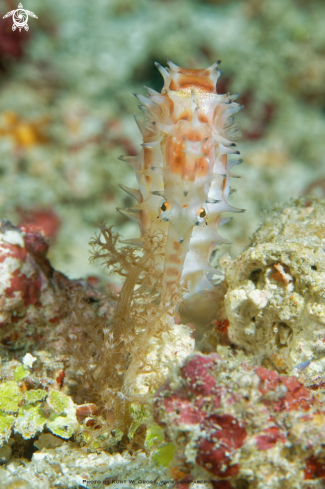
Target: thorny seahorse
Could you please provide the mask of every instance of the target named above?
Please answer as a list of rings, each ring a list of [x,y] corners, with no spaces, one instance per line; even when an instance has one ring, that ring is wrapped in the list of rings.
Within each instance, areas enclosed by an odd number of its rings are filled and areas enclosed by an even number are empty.
[[[164,259],[161,298],[165,301],[180,283],[187,284],[187,296],[212,289],[211,277],[219,272],[208,263],[216,243],[226,241],[217,234],[217,228],[231,219],[221,219],[220,213],[227,211],[242,212],[226,203],[230,190],[230,177],[237,176],[230,172],[233,166],[242,163],[240,159],[227,160],[227,155],[239,155],[234,140],[239,137],[240,133],[233,123],[232,115],[240,110],[241,106],[234,101],[238,95],[217,94],[217,81],[220,74],[219,61],[206,69],[183,69],[168,60],[169,69],[156,64],[164,79],[164,85],[161,94],[147,87],[148,97],[135,94],[140,103],[139,107],[144,114],[144,121],[134,116],[143,136],[142,151],[137,157],[120,157],[132,165],[136,173],[139,189],[131,189],[121,185],[122,189],[137,199],[138,204],[125,210],[117,209],[123,214],[138,223],[142,235],[147,231],[162,231],[167,237],[166,251]],[[127,242],[141,247],[141,237]]]

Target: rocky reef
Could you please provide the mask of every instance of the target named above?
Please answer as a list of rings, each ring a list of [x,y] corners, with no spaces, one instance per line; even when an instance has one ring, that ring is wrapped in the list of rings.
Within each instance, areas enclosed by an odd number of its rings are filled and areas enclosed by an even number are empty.
[[[253,237],[251,245],[233,261],[227,255],[219,261],[226,271],[224,282],[220,285],[217,317],[196,347],[215,351],[209,354],[193,353],[194,340],[184,326],[178,324],[152,342],[149,361],[155,366],[152,372],[139,373],[134,385],[134,392],[146,394],[130,405],[131,422],[127,435],[114,427],[114,412],[105,409],[105,396],[96,397],[96,390],[91,388],[91,356],[80,346],[86,374],[82,372],[82,363],[65,344],[69,335],[76,346],[80,340],[95,353],[97,342],[86,339],[101,314],[105,314],[93,331],[94,339],[100,332],[100,324],[108,324],[115,308],[114,301],[103,301],[103,291],[94,283],[71,281],[54,271],[47,259],[44,237],[36,228],[16,228],[6,221],[1,224],[2,265],[7,279],[0,296],[4,305],[0,394],[0,473],[4,489],[38,487],[50,489],[58,484],[68,488],[93,486],[100,489],[108,485],[115,487],[153,487],[157,484],[169,487],[220,489],[323,489],[325,481],[324,456],[325,435],[324,380],[322,368],[324,327],[322,314],[323,298],[325,202],[309,198],[291,202],[266,215],[264,222]],[[45,343],[42,334],[28,340],[27,331],[37,316],[39,322],[37,327],[51,342]],[[7,337],[10,331],[29,348],[12,349]],[[57,283],[63,283],[73,314],[62,300]],[[162,386],[155,392],[148,387],[158,375]],[[82,324],[81,313],[85,315],[89,330]],[[36,287],[22,287],[29,279]],[[102,382],[103,372],[97,374],[97,382]]]
[[[309,378],[309,384],[323,382],[325,343],[325,305],[324,301],[325,287],[324,232],[325,210],[324,202],[310,199],[302,199],[279,207],[267,216],[263,224],[255,234],[249,247],[233,261],[227,262],[226,269],[227,292],[225,298],[225,313],[230,323],[228,331],[230,341],[254,355],[266,367],[285,373],[298,373]]]
[[[276,372],[262,367],[253,367],[242,353],[231,353],[223,347],[218,349],[219,354],[214,353],[207,356],[197,354],[190,356],[168,382],[155,394],[154,411],[155,419],[164,429],[167,438],[174,444],[176,451],[174,459],[170,467],[170,473],[176,478],[187,477],[187,482],[209,478],[214,487],[226,489],[242,487],[253,489],[271,488],[286,489],[309,487],[306,481],[313,480],[312,487],[324,487],[313,484],[324,476],[322,447],[325,439],[324,412],[313,394],[294,377],[280,375]]]

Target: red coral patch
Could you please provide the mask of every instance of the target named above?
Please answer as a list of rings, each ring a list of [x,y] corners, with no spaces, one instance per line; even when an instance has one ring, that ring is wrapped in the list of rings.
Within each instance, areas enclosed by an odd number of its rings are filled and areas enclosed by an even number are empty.
[[[256,439],[257,448],[260,450],[267,450],[273,447],[278,441],[285,442],[286,439],[284,435],[281,434],[278,428],[274,426],[266,429],[264,431],[265,434],[260,435]]]
[[[176,425],[181,423],[192,424],[199,424],[202,419],[206,413],[205,412],[201,413],[200,409],[194,406],[188,399],[183,399],[177,394],[170,396],[164,399],[164,404],[166,412],[175,415],[174,421]]]
[[[24,239],[27,250],[36,256],[45,257],[47,253],[49,246],[48,242],[44,238],[44,237],[39,230],[34,230],[29,227],[21,227],[21,229],[26,232],[25,238]]]
[[[214,475],[224,478],[235,475],[239,472],[239,464],[231,465],[231,451],[241,448],[247,435],[246,431],[233,416],[226,414],[221,416],[214,415],[209,416],[202,427],[202,431],[210,431],[209,438],[202,439],[199,444],[198,450],[197,463]]]
[[[208,395],[213,392],[216,386],[216,382],[214,378],[210,373],[208,369],[213,367],[215,363],[215,360],[219,359],[219,356],[215,354],[208,357],[201,355],[197,355],[189,360],[181,369],[182,376],[186,381],[190,390],[197,394]]]
[[[30,233],[42,233],[51,239],[55,238],[59,230],[61,225],[61,221],[57,214],[50,207],[49,209],[41,209],[30,211],[28,213],[21,211],[22,220],[19,224],[18,228],[25,228],[26,231]]]
[[[312,403],[312,399],[306,387],[301,384],[296,378],[292,377],[281,377],[281,380],[287,389],[286,395],[277,402],[274,407],[274,411],[291,410],[298,410],[296,409],[309,410]]]
[[[62,387],[65,376],[65,372],[64,371],[60,371],[60,372],[56,378],[56,381],[59,386]]]
[[[222,319],[221,320],[215,321],[212,323],[215,327],[218,332],[227,335],[228,333],[228,329],[230,324],[228,319]]]
[[[259,386],[259,390],[263,395],[270,391],[274,391],[278,385],[285,385],[287,392],[273,405],[274,411],[279,412],[285,410],[294,410],[298,409],[309,410],[312,403],[312,399],[307,389],[294,377],[290,377],[280,376],[277,372],[266,369],[262,367],[257,367],[255,371],[262,381]],[[264,403],[266,404],[270,404],[270,400]]]
[[[20,292],[22,298],[24,302],[24,306],[26,307],[31,304],[36,305],[38,302],[40,294],[41,284],[39,280],[34,277],[29,277],[24,274],[21,274],[19,269],[17,269],[12,273],[12,277],[10,280],[11,286],[5,289],[5,293],[8,298],[15,297],[15,292]]]
[[[306,460],[306,467],[304,472],[304,476],[305,480],[309,480],[321,478],[321,479],[325,479],[325,460],[323,459],[317,459],[316,457],[312,456]]]
[[[269,390],[274,391],[279,383],[280,378],[279,374],[275,371],[267,369],[263,367],[259,367],[255,369],[255,373],[259,376],[262,382],[260,384],[259,389],[262,394],[266,394]]]
[[[26,258],[27,252],[26,248],[23,248],[18,245],[15,245],[7,243],[2,242],[0,246],[0,252],[1,254],[0,259],[0,263],[4,262],[7,257],[9,256],[13,258],[15,258],[23,262]]]

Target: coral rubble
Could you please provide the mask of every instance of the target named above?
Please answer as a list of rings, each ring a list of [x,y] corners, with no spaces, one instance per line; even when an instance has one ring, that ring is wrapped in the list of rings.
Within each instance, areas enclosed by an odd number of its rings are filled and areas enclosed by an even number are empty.
[[[33,488],[46,489],[61,487],[72,489],[93,487],[97,489],[103,489],[108,486],[115,489],[119,487],[130,488],[135,486],[142,489],[155,485],[166,485],[162,482],[168,479],[165,467],[159,467],[144,454],[139,452],[132,456],[128,453],[111,455],[105,453],[97,454],[87,454],[72,444],[63,443],[56,448],[44,448],[39,452],[35,453],[31,462],[25,468],[23,460],[10,463],[6,468],[0,468],[0,477],[4,484],[0,489],[29,489]],[[19,481],[14,486],[14,480]],[[151,481],[150,485],[145,481]],[[121,481],[126,481],[122,485]]]

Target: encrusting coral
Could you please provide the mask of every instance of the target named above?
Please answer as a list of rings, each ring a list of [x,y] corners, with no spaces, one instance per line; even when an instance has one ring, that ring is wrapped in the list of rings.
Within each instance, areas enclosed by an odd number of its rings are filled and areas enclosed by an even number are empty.
[[[24,450],[22,440],[29,440],[34,438],[46,429],[55,435],[64,439],[68,439],[77,432],[79,426],[77,418],[77,407],[69,396],[61,390],[65,371],[69,362],[67,358],[63,356],[53,357],[44,351],[39,351],[32,355],[28,353],[24,356],[22,363],[15,360],[9,361],[1,367],[0,402],[0,444],[5,446],[9,440],[17,455],[20,445],[24,454]]]

